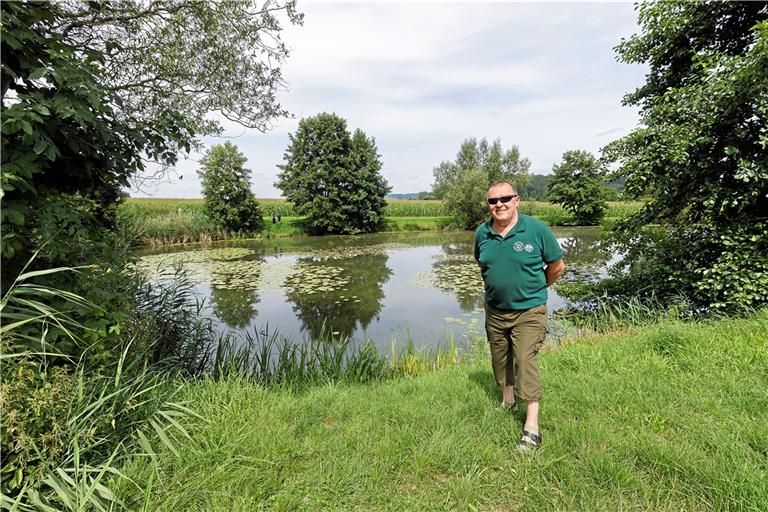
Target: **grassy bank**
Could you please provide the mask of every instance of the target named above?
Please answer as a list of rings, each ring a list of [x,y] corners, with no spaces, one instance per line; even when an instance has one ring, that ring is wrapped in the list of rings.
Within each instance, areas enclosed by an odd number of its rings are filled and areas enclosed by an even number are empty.
[[[145,495],[124,485],[122,495],[149,510],[544,510],[761,510],[768,498],[768,310],[749,319],[685,324],[674,321],[581,339],[542,351],[541,362],[546,396],[542,406],[543,448],[535,454],[519,455],[513,448],[520,433],[522,416],[513,417],[493,409],[499,398],[483,348],[460,364],[436,372],[364,385],[338,384],[313,387],[301,392],[261,387],[237,378],[186,384],[181,394],[202,417],[188,422],[190,439],[181,441],[178,458],[168,452],[159,454],[156,469],[139,459],[123,468],[127,476],[149,486]]]
[[[261,233],[228,233],[217,228],[206,216],[202,199],[152,199],[130,198],[118,210],[120,222],[134,230],[145,245],[153,245],[220,240],[232,238],[260,236],[264,237],[289,235],[303,233],[300,223],[292,204],[280,199],[259,199],[264,214],[265,228]],[[386,231],[409,231],[440,230],[450,225],[452,220],[441,201],[423,200],[388,200],[385,212]],[[520,212],[534,216],[551,225],[568,225],[571,221],[570,216],[562,207],[545,202],[522,202]],[[610,204],[604,221],[610,223],[637,210],[642,203],[615,202]],[[281,224],[272,224],[272,211],[281,216]]]

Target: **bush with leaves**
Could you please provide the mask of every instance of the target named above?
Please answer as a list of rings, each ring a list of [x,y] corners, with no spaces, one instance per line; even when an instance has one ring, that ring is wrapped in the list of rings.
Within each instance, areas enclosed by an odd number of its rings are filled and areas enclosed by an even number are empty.
[[[615,226],[614,247],[627,254],[616,272],[616,287],[628,293],[641,289],[663,298],[679,290],[691,291],[700,308],[729,311],[752,308],[768,302],[768,181],[768,72],[768,5],[760,2],[658,2],[639,5],[639,21],[642,33],[622,42],[617,48],[622,61],[649,64],[648,82],[624,99],[627,104],[640,106],[642,126],[604,149],[603,157],[621,164],[616,174],[626,176],[624,191],[635,196],[648,193],[648,200],[640,212]],[[653,223],[659,227],[650,229],[643,226]]]
[[[490,145],[484,137],[479,143],[475,138],[468,138],[462,144],[454,162],[444,161],[433,169],[434,180],[432,189],[435,196],[444,200],[448,210],[455,218],[458,225],[464,229],[473,229],[487,217],[486,196],[487,190],[491,183],[503,179],[509,181],[516,188],[528,183],[530,162],[527,158],[522,158],[516,145],[507,151],[503,150],[499,138]]]
[[[178,373],[195,376],[210,368],[218,336],[209,329],[208,322],[200,316],[201,306],[193,294],[194,287],[184,275],[159,276],[163,284],[153,284],[134,279],[121,271],[92,273],[93,269],[60,268],[25,272],[16,278],[0,299],[3,370],[0,385],[0,406],[3,412],[0,443],[3,452],[1,508],[9,506],[8,498],[18,499],[22,505],[32,502],[44,503],[56,510],[82,510],[101,505],[107,510],[114,497],[104,486],[119,462],[132,453],[151,453],[156,442],[171,446],[175,435],[187,435],[176,419],[193,413],[171,398],[178,386],[173,382]],[[41,279],[75,271],[85,275],[80,280],[111,296],[130,296],[134,300],[120,305],[122,322],[112,325],[100,323],[100,317],[111,318],[102,306],[80,294],[36,282]],[[123,287],[123,295],[115,294],[110,280],[114,275]]]
[[[313,234],[350,234],[376,232],[382,227],[385,196],[391,190],[381,173],[382,164],[373,138],[369,138],[358,128],[351,137],[344,119],[335,114],[321,113],[316,116],[300,120],[296,134],[290,135],[290,144],[285,153],[283,164],[275,186],[281,190],[285,198],[293,204],[296,212],[306,218],[304,222],[308,231]]]
[[[562,157],[562,163],[553,165],[553,176],[547,188],[547,192],[550,202],[560,204],[573,215],[577,224],[582,225],[591,225],[598,224],[604,215],[607,208],[606,200],[608,189],[603,183],[603,177],[598,160],[590,152],[579,150],[565,151]]]
[[[198,172],[201,178],[202,191],[205,201],[205,208],[210,219],[220,227],[231,232],[254,232],[260,230],[264,224],[260,207],[250,187],[250,170],[243,167],[247,160],[239,151],[237,146],[228,141],[221,145],[214,145],[204,156],[201,160],[202,167]]]

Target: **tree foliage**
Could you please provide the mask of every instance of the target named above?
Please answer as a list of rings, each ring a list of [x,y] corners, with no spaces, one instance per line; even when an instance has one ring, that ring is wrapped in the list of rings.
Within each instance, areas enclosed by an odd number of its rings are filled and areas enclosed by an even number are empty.
[[[621,61],[650,65],[646,83],[625,98],[625,103],[641,107],[642,127],[605,148],[603,156],[620,164],[616,174],[626,176],[625,192],[637,196],[647,191],[649,199],[640,212],[618,225],[613,238],[618,248],[627,254],[620,270],[629,270],[621,282],[630,292],[684,293],[709,309],[735,309],[768,303],[768,72],[768,8],[764,2],[704,2],[650,2],[639,6],[641,33],[621,42],[617,48]],[[660,227],[644,227],[650,223]]]
[[[444,200],[450,213],[456,218],[458,224],[465,229],[474,229],[487,215],[485,197],[489,185],[495,181],[505,179],[517,187],[526,184],[529,178],[530,161],[526,158],[522,158],[516,145],[507,151],[503,150],[500,139],[496,139],[490,145],[484,137],[479,142],[474,138],[467,138],[461,146],[454,162],[446,161],[442,162],[433,170],[434,180],[432,190],[435,196]]]
[[[250,170],[243,167],[247,159],[239,151],[237,146],[228,141],[223,144],[211,147],[201,160],[201,169],[197,170],[201,178],[201,187],[205,202],[205,208],[209,217],[220,227],[231,232],[252,232],[260,230],[263,225],[262,213],[258,203],[250,187]]]
[[[522,197],[528,200],[544,201],[548,199],[547,193],[547,189],[553,177],[549,175],[531,174],[528,183],[518,186],[518,191]]]
[[[576,222],[580,225],[593,225],[598,223],[604,215],[607,208],[606,198],[607,189],[603,183],[603,177],[598,160],[591,153],[581,150],[565,151],[562,157],[562,163],[553,165],[553,176],[547,188],[549,200],[553,203],[559,203],[574,216]]]
[[[291,135],[276,186],[283,192],[284,197],[293,203],[297,212],[305,217],[306,228],[313,234],[348,234],[374,232],[381,227],[386,196],[390,188],[380,172],[382,165],[374,140],[358,129],[350,136],[344,119],[334,114],[322,113],[313,117],[302,119],[295,135]]]
[[[207,115],[214,111],[241,124],[263,130],[269,128],[269,120],[285,113],[274,97],[282,82],[279,67],[288,53],[280,38],[279,15],[284,12],[292,23],[302,22],[292,3],[216,2],[188,2],[181,0],[142,2],[127,0],[85,2],[70,0],[51,2],[2,2],[2,255],[5,276],[14,275],[36,247],[53,236],[57,237],[36,260],[41,264],[54,265],[79,263],[76,253],[62,254],[63,262],[48,251],[66,246],[61,241],[81,240],[73,245],[86,254],[96,255],[92,247],[112,225],[114,210],[122,187],[144,172],[146,159],[168,166],[175,164],[179,152],[189,151],[200,135],[220,132],[219,123]]]

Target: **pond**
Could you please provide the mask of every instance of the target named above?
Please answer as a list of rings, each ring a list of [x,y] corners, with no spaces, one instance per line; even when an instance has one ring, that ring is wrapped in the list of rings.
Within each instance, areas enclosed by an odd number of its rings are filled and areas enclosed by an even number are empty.
[[[140,267],[156,279],[162,270],[182,265],[195,285],[197,293],[205,300],[204,312],[218,331],[247,331],[267,329],[296,340],[317,339],[323,335],[348,336],[357,341],[371,339],[383,354],[388,354],[394,342],[399,344],[411,338],[417,347],[429,347],[444,343],[451,335],[458,343],[473,330],[483,333],[483,287],[478,266],[473,257],[473,232],[450,233],[430,232],[318,237],[298,237],[216,243],[202,247],[147,252],[140,258]],[[564,279],[574,280],[599,278],[610,256],[598,248],[599,228],[552,228],[564,251],[567,270]],[[550,289],[548,305],[551,311],[567,306],[567,301]]]

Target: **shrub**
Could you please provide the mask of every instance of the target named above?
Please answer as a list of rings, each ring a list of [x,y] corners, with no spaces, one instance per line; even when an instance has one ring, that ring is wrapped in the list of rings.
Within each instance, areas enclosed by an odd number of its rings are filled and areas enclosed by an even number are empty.
[[[607,187],[602,183],[602,174],[599,168],[598,160],[591,154],[585,151],[568,151],[563,154],[562,163],[553,165],[554,176],[547,187],[548,196],[552,202],[560,204],[573,215],[578,225],[591,225],[598,224],[604,215],[607,208],[606,200],[608,191]]]

